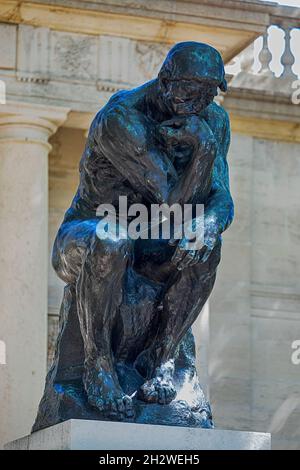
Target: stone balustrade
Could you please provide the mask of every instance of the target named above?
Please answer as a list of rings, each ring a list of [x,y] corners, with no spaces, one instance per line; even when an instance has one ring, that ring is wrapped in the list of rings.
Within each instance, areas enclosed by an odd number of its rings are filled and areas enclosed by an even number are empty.
[[[257,75],[261,77],[254,81],[252,76],[251,81],[249,77],[248,84],[249,88],[256,87],[257,84],[263,83],[268,85],[270,80],[275,79],[281,79],[278,84],[283,92],[287,91],[290,92],[291,83],[297,80],[300,75],[300,64],[296,62],[296,57],[299,57],[300,47],[299,40],[292,40],[294,34],[300,35],[299,28],[294,26],[293,21],[288,18],[284,18],[270,26],[264,34],[231,61],[226,68],[228,76],[233,79],[232,84],[246,86],[245,76]]]

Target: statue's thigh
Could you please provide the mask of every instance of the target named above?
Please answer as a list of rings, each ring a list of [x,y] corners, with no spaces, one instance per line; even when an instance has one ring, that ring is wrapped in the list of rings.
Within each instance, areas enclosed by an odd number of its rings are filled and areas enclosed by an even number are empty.
[[[91,246],[95,239],[96,235],[96,228],[98,221],[97,219],[91,219],[89,220],[75,220],[62,224],[58,232],[54,243],[52,257],[52,264],[59,277],[67,283],[72,283],[76,281],[80,271],[87,251]]]

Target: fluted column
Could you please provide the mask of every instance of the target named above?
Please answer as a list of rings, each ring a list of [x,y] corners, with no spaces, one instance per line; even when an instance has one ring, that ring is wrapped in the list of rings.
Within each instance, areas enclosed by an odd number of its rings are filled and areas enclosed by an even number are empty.
[[[64,121],[68,110],[64,108],[23,104],[10,104],[0,106],[0,236],[1,257],[0,272],[1,277],[0,290],[1,307],[0,312],[0,340],[6,343],[6,365],[0,365],[0,433],[1,437],[0,448],[3,443],[28,434],[32,425],[42,393],[46,369],[47,337],[47,275],[48,253],[47,239],[48,235],[48,153],[51,147],[48,142],[49,138]]]

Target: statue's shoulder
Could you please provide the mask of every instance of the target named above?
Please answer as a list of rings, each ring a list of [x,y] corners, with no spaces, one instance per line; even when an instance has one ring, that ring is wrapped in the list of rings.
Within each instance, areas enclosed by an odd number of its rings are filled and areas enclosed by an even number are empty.
[[[221,106],[214,102],[213,102],[206,108],[204,118],[210,127],[219,146],[221,152],[225,157],[227,154],[230,141],[230,125],[229,116],[226,110]]]
[[[107,103],[101,111],[104,113],[109,113],[115,110],[121,110],[125,111],[134,110],[138,110],[140,103],[144,100],[145,96],[153,86],[152,81],[144,84],[138,87],[128,90],[123,90],[119,91],[113,95],[111,97]]]
[[[222,130],[227,129],[229,130],[230,126],[229,116],[227,111],[222,106],[217,104],[216,102],[212,102],[206,109],[206,114],[207,118],[211,124],[213,124]]]
[[[112,111],[118,107],[124,107],[128,106],[127,104],[131,91],[132,90],[119,90],[110,97],[108,101],[103,108],[100,109],[98,113],[99,117]]]
[[[129,92],[126,90],[120,90],[112,95],[104,106],[101,108],[99,110],[94,117],[92,122],[90,126],[89,135],[90,137],[95,138],[103,122],[108,116],[108,115],[121,106],[126,108],[126,97]]]
[[[146,95],[153,86],[152,81],[130,90],[121,90],[112,95],[106,104],[97,113],[92,122],[90,129],[90,135],[97,140],[97,134],[99,137],[102,128],[110,124],[114,124],[114,119],[119,117],[123,118],[125,115],[127,120],[128,121],[132,115],[136,121],[140,114],[140,110]]]

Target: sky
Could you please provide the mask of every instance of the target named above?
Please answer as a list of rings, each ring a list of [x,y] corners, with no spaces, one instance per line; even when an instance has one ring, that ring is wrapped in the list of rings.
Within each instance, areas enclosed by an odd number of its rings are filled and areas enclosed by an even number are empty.
[[[300,7],[300,0],[262,0],[266,2],[270,1],[274,1],[282,5],[286,5],[291,6]]]

